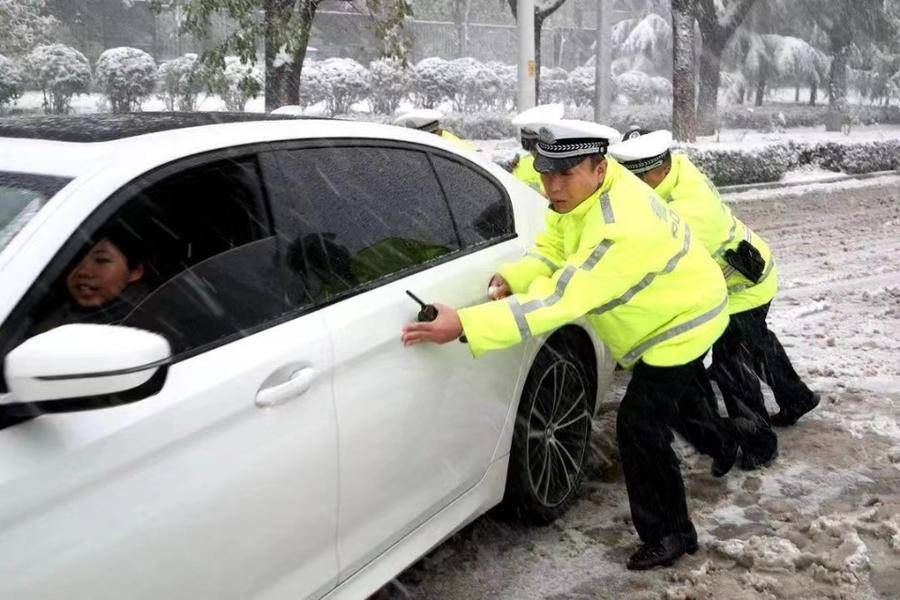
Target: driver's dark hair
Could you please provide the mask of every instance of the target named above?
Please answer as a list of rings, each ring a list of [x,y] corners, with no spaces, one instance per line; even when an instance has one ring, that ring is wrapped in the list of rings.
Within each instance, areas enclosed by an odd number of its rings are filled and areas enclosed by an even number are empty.
[[[145,263],[148,257],[146,245],[138,233],[133,230],[124,223],[117,221],[107,225],[96,234],[93,241],[94,245],[104,239],[108,240],[112,244],[125,256],[129,269],[133,269]]]

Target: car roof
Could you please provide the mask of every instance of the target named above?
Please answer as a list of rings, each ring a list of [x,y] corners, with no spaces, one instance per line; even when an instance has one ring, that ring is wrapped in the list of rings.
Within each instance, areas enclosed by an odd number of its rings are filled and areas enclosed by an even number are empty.
[[[294,115],[226,112],[140,112],[138,113],[113,114],[22,116],[0,118],[0,137],[38,139],[65,142],[77,142],[84,143],[109,141],[163,131],[208,125],[254,121],[293,120],[306,118]]]
[[[257,113],[137,113],[133,115],[86,115],[59,117],[16,117],[0,120],[6,128],[0,127],[0,170],[74,178],[108,168],[121,168],[123,161],[130,165],[127,169],[137,168],[146,170],[188,156],[229,147],[277,141],[313,139],[333,140],[346,139],[372,139],[409,142],[437,147],[459,154],[459,150],[440,137],[412,129],[363,121],[305,118],[288,115],[272,117]],[[96,128],[100,132],[78,133],[79,128]],[[66,141],[89,138],[99,141]]]

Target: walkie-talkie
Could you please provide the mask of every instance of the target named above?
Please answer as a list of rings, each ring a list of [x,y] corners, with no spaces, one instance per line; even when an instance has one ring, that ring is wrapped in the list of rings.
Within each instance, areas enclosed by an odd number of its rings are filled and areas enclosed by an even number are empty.
[[[438,315],[438,311],[433,305],[425,303],[411,292],[408,289],[405,293],[421,306],[417,316],[417,321],[422,322],[427,322],[434,321]]]

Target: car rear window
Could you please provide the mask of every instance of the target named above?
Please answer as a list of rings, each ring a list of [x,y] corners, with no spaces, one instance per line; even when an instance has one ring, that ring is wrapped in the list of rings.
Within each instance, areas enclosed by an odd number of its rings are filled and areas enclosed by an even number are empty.
[[[31,220],[48,200],[71,180],[59,177],[0,171],[0,252],[25,225]]]

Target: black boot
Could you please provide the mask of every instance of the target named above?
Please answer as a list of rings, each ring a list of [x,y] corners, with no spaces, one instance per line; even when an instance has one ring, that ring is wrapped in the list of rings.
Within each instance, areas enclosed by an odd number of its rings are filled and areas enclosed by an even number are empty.
[[[660,566],[667,567],[675,563],[685,553],[694,554],[698,549],[696,532],[692,526],[690,531],[682,533],[663,537],[659,542],[643,544],[628,560],[627,565],[628,570],[645,570]]]
[[[798,421],[800,417],[809,412],[818,406],[820,402],[820,395],[814,392],[807,402],[797,407],[793,407],[789,410],[783,409],[771,416],[771,424],[778,427],[785,427],[794,425]]]
[[[721,478],[731,470],[738,458],[740,447],[736,439],[730,438],[725,442],[725,446],[720,454],[714,458],[711,468],[711,474],[717,478]]]

